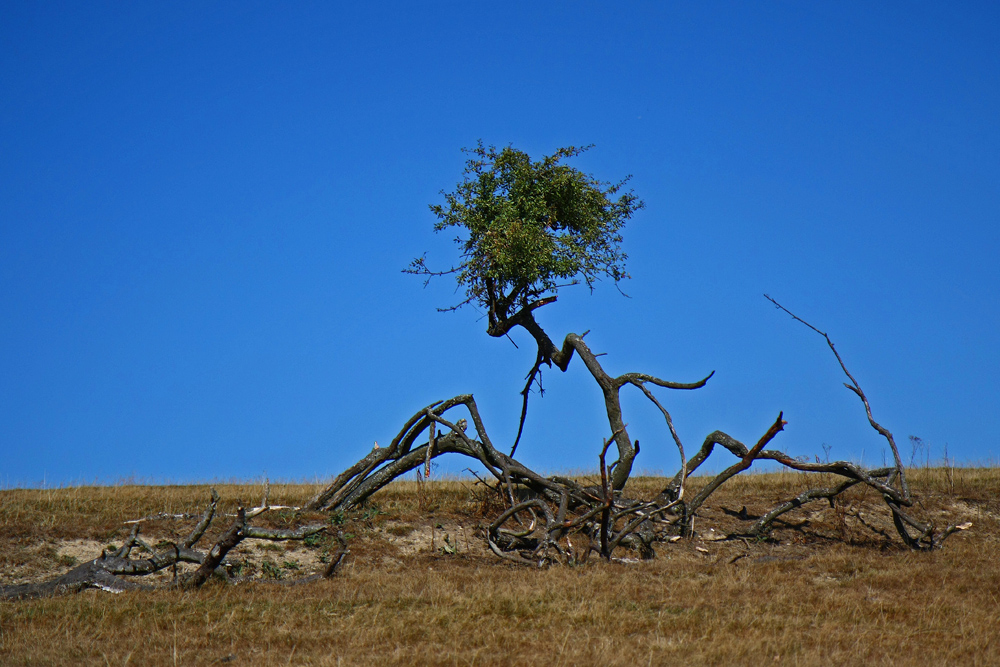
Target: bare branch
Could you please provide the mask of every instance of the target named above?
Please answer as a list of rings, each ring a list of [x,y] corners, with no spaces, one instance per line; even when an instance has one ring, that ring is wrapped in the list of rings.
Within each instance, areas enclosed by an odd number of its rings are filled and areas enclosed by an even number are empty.
[[[675,500],[680,500],[683,496],[683,484],[687,476],[687,462],[683,445],[674,427],[670,414],[659,402],[646,386],[644,383],[638,380],[633,380],[632,384],[638,387],[656,407],[660,410],[664,417],[670,433],[678,449],[681,465],[679,476],[679,483],[676,491]]]
[[[311,524],[295,529],[275,529],[252,526],[246,526],[243,532],[245,538],[260,539],[272,541],[300,540],[323,531],[327,528],[327,524]]]
[[[199,588],[209,578],[225,557],[229,551],[241,542],[245,538],[246,518],[246,511],[241,507],[238,511],[236,520],[211,548],[199,568],[179,580],[178,587],[185,589]]]
[[[527,412],[528,403],[531,386],[540,371],[540,367],[544,360],[543,354],[539,350],[535,363],[526,377],[526,383],[521,392],[523,398],[522,407],[517,434],[513,445],[511,449],[510,456],[514,456],[522,434]]]
[[[771,302],[778,308],[788,314],[794,319],[805,325],[817,333],[824,337],[829,347],[834,354],[842,370],[852,383],[844,385],[856,394],[863,402],[870,425],[887,440],[892,451],[903,497],[909,501],[910,492],[901,458],[897,446],[891,433],[875,421],[867,398],[857,381],[848,369],[828,334],[802,319],[783,306],[770,296],[765,294],[765,298]]]
[[[766,533],[773,522],[781,515],[791,510],[813,501],[823,499],[831,500],[862,480],[849,479],[844,481],[836,487],[828,488],[810,489],[801,493],[797,496],[771,510],[764,515],[751,526],[748,532],[753,535],[760,535]]]
[[[629,383],[639,386],[639,384],[648,382],[655,385],[666,388],[682,390],[692,390],[704,387],[709,379],[714,376],[715,372],[713,370],[710,374],[701,380],[691,383],[682,383],[667,381],[656,377],[641,373],[627,373],[615,378],[614,383],[619,387]]]
[[[199,541],[212,521],[216,511],[219,497],[215,489],[211,488],[211,502],[209,506],[205,511],[200,521],[182,542],[182,547],[189,548]]]
[[[688,516],[693,516],[708,497],[726,481],[735,475],[749,468],[754,460],[756,460],[766,444],[772,440],[783,428],[787,423],[782,419],[783,413],[779,413],[777,419],[752,449],[743,454],[740,461],[717,475],[717,476],[698,492],[686,508]]]

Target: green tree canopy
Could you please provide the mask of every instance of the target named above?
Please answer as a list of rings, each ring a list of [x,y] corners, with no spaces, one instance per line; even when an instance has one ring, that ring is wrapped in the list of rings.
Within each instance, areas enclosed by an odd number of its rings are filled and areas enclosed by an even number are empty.
[[[629,178],[616,183],[603,182],[562,162],[589,149],[570,146],[534,162],[526,152],[510,147],[499,149],[478,143],[475,148],[462,150],[469,154],[463,178],[454,192],[443,192],[446,204],[429,206],[436,216],[435,231],[459,227],[456,243],[461,247],[461,263],[447,271],[432,271],[426,266],[424,257],[415,259],[405,271],[425,276],[455,274],[459,286],[465,289],[465,299],[451,309],[474,303],[488,312],[490,336],[502,336],[540,306],[552,301],[560,287],[583,282],[592,289],[595,281],[607,277],[616,282],[628,276],[625,270],[626,255],[621,248],[621,229],[634,212],[644,205],[631,191],[622,191]]]

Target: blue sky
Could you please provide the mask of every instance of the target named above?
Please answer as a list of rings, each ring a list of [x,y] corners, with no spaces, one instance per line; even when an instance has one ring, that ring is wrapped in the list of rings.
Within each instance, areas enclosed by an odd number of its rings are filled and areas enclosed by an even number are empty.
[[[1000,14],[993,3],[458,3],[3,3],[0,18],[0,487],[134,479],[159,482],[238,478],[324,479],[357,460],[425,404],[461,393],[475,394],[495,442],[510,444],[517,427],[520,385],[534,358],[530,338],[490,339],[476,311],[435,312],[459,299],[446,279],[429,285],[399,271],[417,254],[442,267],[456,258],[450,235],[434,236],[429,210],[461,178],[464,145],[509,143],[539,158],[561,146],[596,144],[573,165],[607,181],[627,176],[646,205],[624,231],[631,275],[622,297],[612,285],[564,290],[537,318],[555,340],[583,329],[610,373],[639,370],[682,382],[717,373],[702,391],[660,393],[690,451],[715,428],[754,442],[782,409],[789,424],[773,445],[795,454],[881,462],[886,445],[870,427],[823,340],[764,301],[765,292],[830,334],[908,460],[912,434],[963,462],[996,461],[1000,386],[1000,230]],[[592,468],[607,427],[598,390],[581,364],[544,374],[545,398],[534,395],[519,455],[545,472]],[[672,471],[678,463],[660,416],[637,392],[625,398],[626,420],[643,445],[639,469]],[[469,462],[442,460],[440,470],[458,472]]]

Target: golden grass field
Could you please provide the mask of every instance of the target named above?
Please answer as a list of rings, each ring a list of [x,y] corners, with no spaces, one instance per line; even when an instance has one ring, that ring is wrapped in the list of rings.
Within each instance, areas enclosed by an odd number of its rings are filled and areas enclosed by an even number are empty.
[[[378,494],[366,509],[335,518],[349,539],[351,552],[334,579],[293,588],[278,583],[318,569],[331,541],[241,547],[235,554],[260,581],[232,586],[212,580],[199,590],[112,594],[94,590],[67,597],[0,603],[0,665],[355,665],[440,664],[445,665],[854,664],[931,665],[1000,665],[1000,469],[917,469],[910,473],[919,515],[941,524],[972,521],[972,529],[951,536],[942,550],[917,554],[902,547],[877,496],[857,490],[835,508],[819,502],[786,515],[769,542],[719,539],[742,524],[734,515],[745,505],[750,513],[761,512],[818,480],[795,473],[752,474],[733,479],[711,498],[696,523],[697,537],[658,545],[655,561],[606,563],[593,556],[585,566],[532,569],[502,563],[484,549],[478,530],[494,512],[489,496],[469,482],[397,482]],[[120,486],[0,491],[0,584],[55,577],[128,536],[124,521],[158,513],[200,512],[209,498],[208,486]],[[219,484],[223,511],[260,500],[261,484]],[[301,505],[319,488],[314,485],[271,485],[272,504]],[[160,520],[144,524],[143,534],[149,542],[181,536],[194,522]],[[665,485],[662,479],[643,478],[630,481],[629,494],[649,497]],[[268,520],[275,526],[319,518],[278,512]]]

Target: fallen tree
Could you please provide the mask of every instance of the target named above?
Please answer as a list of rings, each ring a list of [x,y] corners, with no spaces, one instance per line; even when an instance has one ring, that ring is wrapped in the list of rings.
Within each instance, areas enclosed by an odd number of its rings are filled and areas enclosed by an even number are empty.
[[[219,497],[213,488],[210,503],[197,523],[182,541],[156,545],[158,549],[151,546],[139,536],[142,522],[157,519],[184,519],[189,517],[161,515],[129,521],[134,526],[124,544],[116,550],[104,549],[99,556],[72,569],[68,573],[45,582],[0,586],[0,600],[22,600],[73,593],[92,588],[115,593],[171,588],[186,590],[199,588],[214,575],[231,583],[240,580],[228,570],[226,559],[230,551],[246,540],[286,541],[303,539],[328,530],[328,524],[312,524],[293,529],[273,529],[251,525],[251,520],[273,509],[289,509],[272,507],[268,502],[268,492],[266,487],[264,498],[260,506],[249,509],[239,507],[232,521],[207,551],[195,549],[217,517]],[[332,557],[323,573],[283,582],[287,585],[295,585],[332,577],[348,552],[343,534],[336,533],[340,548]],[[170,569],[174,570],[171,582],[160,586],[143,583],[140,578]],[[183,562],[199,566],[180,575],[177,566]]]

